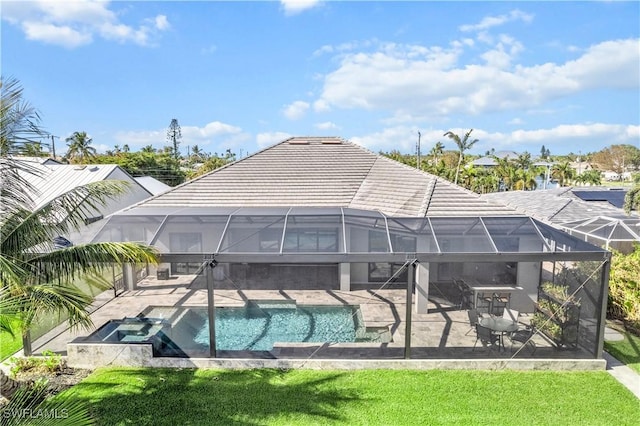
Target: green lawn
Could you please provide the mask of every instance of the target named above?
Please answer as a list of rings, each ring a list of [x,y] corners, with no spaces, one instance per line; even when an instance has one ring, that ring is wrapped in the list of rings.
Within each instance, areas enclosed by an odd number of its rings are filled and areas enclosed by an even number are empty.
[[[0,332],[0,361],[2,361],[9,357],[22,348],[22,338],[18,330],[13,338],[9,333]]]
[[[618,329],[618,331],[624,335],[624,340],[620,341],[609,341],[605,342],[604,347],[605,350],[617,359],[631,368],[640,374],[640,337],[623,330]]]
[[[640,416],[640,405],[635,397],[606,372],[524,372],[502,371],[406,371],[372,370],[357,371],[144,369],[111,368],[98,370],[78,385],[61,395],[85,401],[100,425],[174,425],[355,424],[390,425],[443,424],[542,424],[627,425],[635,424]]]

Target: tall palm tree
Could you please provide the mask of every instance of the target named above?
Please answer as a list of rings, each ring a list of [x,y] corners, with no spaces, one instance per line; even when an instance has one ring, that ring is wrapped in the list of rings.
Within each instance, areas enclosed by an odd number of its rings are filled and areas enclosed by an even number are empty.
[[[432,149],[431,148],[430,154],[433,158],[433,166],[437,165],[438,161],[438,157],[442,155],[444,152],[444,145],[442,142],[438,141]]]
[[[561,187],[565,186],[565,182],[571,179],[575,176],[575,172],[568,161],[563,162],[554,164],[552,169],[551,174],[553,178],[558,180]]]
[[[477,139],[469,140],[473,129],[470,129],[461,139],[460,136],[450,131],[447,132],[443,135],[448,137],[455,142],[458,148],[459,155],[458,164],[456,170],[455,178],[454,183],[457,184],[461,165],[463,160],[464,152],[472,148],[472,146],[479,140]]]
[[[76,131],[69,137],[65,139],[69,147],[66,156],[72,163],[83,163],[96,155],[96,149],[91,146],[92,138],[88,137],[87,132],[78,132]]]

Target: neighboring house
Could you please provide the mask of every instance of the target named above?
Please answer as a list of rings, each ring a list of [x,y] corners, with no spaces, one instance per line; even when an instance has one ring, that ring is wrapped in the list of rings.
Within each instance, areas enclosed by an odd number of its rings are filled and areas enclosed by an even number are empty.
[[[25,179],[34,187],[35,193],[30,195],[37,209],[59,196],[77,187],[91,183],[107,180],[115,180],[129,182],[129,189],[121,196],[109,201],[106,206],[85,219],[86,226],[90,225],[117,211],[150,197],[152,193],[147,190],[121,168],[116,165],[99,164],[95,165],[75,165],[61,164],[47,158],[43,165],[28,158],[16,157],[18,161],[29,162],[37,174],[24,174]],[[86,228],[81,234],[75,233],[71,235],[64,236],[73,243],[85,242]]]
[[[163,193],[172,188],[171,187],[160,181],[151,176],[134,177],[134,179],[144,188],[150,193],[155,196]]]
[[[469,163],[475,167],[481,167],[485,168],[496,167],[498,164],[496,158],[500,159],[515,160],[519,158],[519,154],[513,151],[499,151],[494,154],[489,156],[485,156],[472,161]]]
[[[640,219],[636,214],[626,215],[622,207],[627,190],[605,187],[565,187],[543,191],[514,191],[486,194],[481,196],[485,200],[506,205],[546,222],[597,245],[625,252],[633,251],[633,242],[640,242]]]

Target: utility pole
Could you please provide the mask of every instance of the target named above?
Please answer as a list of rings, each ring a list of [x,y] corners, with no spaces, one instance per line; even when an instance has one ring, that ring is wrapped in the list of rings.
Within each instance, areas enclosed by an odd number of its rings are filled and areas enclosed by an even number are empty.
[[[52,153],[53,159],[56,159],[55,145],[55,141],[54,138],[60,138],[57,136],[55,136],[51,134],[50,136],[51,140]]]
[[[420,158],[421,154],[420,149],[421,137],[421,133],[422,132],[418,131],[418,139],[416,147],[416,160],[417,160],[416,164],[416,168],[419,170],[421,170],[420,163]]]

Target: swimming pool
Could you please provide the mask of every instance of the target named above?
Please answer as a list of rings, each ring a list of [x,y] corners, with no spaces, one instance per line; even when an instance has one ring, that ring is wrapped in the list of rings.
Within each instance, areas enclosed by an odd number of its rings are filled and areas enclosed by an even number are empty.
[[[368,329],[364,326],[359,306],[353,305],[328,306],[310,305],[298,305],[293,301],[249,301],[245,307],[215,307],[216,349],[220,351],[271,351],[276,342],[316,342],[320,343],[367,342],[390,341],[390,335],[377,329]],[[109,325],[103,327],[89,338],[94,341],[147,342],[154,344],[154,353],[158,356],[191,356],[209,352],[209,323],[207,307],[173,307],[153,306],[144,310],[137,318],[111,321]],[[131,333],[132,324],[136,319],[148,326],[136,328],[136,333]],[[149,327],[149,322],[155,326]]]

